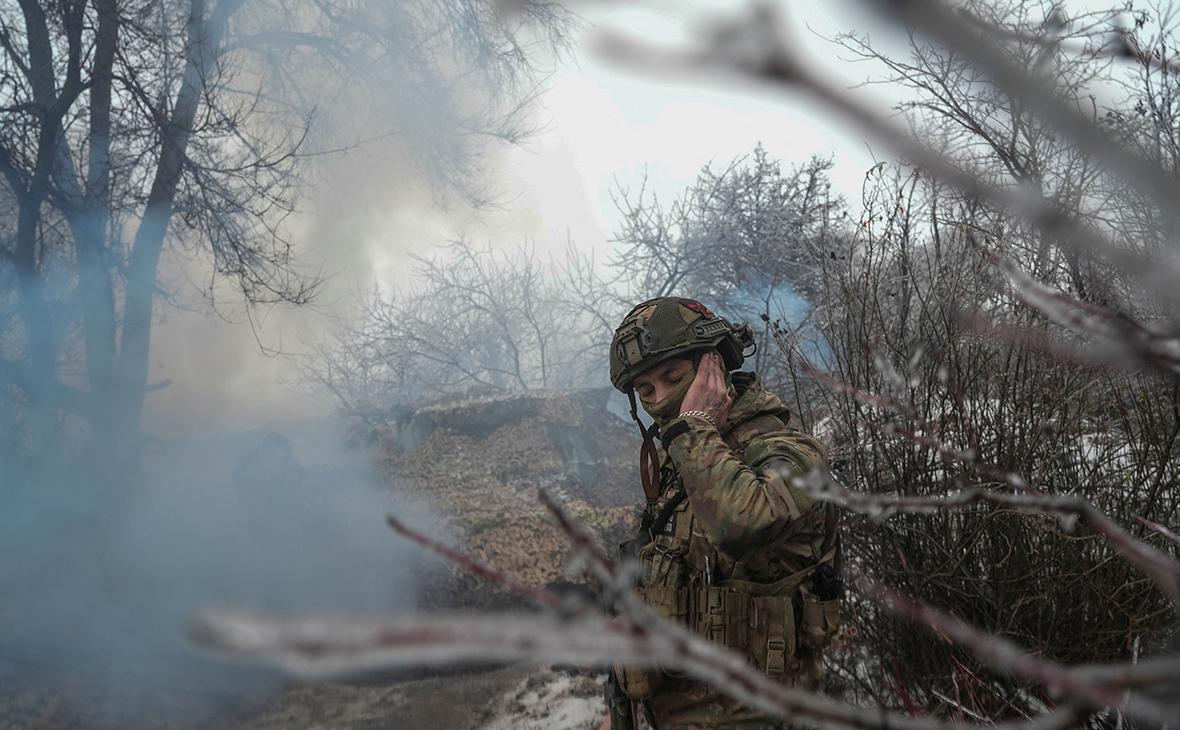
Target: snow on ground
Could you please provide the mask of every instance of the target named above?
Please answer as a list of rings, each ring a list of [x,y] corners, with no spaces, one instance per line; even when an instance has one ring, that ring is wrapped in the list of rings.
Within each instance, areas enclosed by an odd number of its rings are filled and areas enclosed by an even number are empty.
[[[605,716],[601,675],[575,674],[547,670],[524,679],[493,706],[491,716],[480,730],[581,730],[597,727]]]

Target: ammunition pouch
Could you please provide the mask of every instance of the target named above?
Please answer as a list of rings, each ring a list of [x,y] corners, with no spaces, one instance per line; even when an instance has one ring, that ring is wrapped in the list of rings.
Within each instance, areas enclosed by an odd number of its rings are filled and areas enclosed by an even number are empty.
[[[825,583],[835,572],[831,563],[835,551],[824,556],[818,564],[770,583],[730,580],[713,585],[702,585],[677,547],[655,541],[639,550],[642,569],[638,594],[662,617],[687,627],[702,637],[739,653],[770,677],[790,681],[803,667],[798,655],[800,648],[815,653],[829,646],[840,632],[840,595],[821,599],[817,587],[829,594],[831,586]],[[647,700],[658,690],[668,672],[659,668],[641,669],[617,665],[616,671],[622,690],[634,700]]]
[[[813,581],[800,587],[802,598],[802,618],[800,636],[803,646],[814,651],[824,649],[833,643],[840,632],[841,626],[840,600],[843,594],[843,582],[833,561],[819,563],[816,567]]]
[[[641,568],[637,593],[660,617],[682,625],[689,624],[689,595],[687,590],[690,568],[680,547],[669,545],[660,541],[652,541],[638,550],[638,557]],[[615,671],[624,692],[634,700],[645,700],[652,696],[664,681],[665,673],[658,667],[641,668],[616,664]]]
[[[699,588],[697,633],[744,655],[763,672],[773,678],[784,679],[794,674],[798,668],[795,660],[799,627],[796,597],[801,584],[810,577],[814,569],[809,568],[771,583],[730,580],[713,587]]]

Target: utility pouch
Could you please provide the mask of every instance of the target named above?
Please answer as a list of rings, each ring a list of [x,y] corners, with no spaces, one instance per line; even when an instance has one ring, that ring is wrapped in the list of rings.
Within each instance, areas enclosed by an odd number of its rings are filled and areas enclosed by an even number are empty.
[[[685,557],[685,547],[661,537],[641,548],[639,552],[640,569],[639,584],[641,591],[659,586],[679,589],[686,586],[690,572],[690,567]]]
[[[690,570],[682,546],[667,538],[658,538],[639,549],[638,554],[640,567],[639,584],[635,591],[659,616],[681,625],[688,625],[688,593],[684,587],[688,580]],[[614,668],[620,684],[627,696],[634,700],[641,701],[650,698],[664,682],[665,674],[659,667],[643,668],[619,665]]]
[[[685,555],[686,546],[677,541],[662,536],[640,549],[640,572],[638,592],[647,604],[662,617],[683,626],[689,626],[689,597],[686,589],[691,571]]]
[[[697,634],[709,640],[745,654],[750,643],[750,595],[722,586],[704,586],[696,589],[693,610],[693,626]]]
[[[749,650],[752,661],[763,672],[773,678],[781,678],[794,673],[796,666],[796,625],[794,603],[789,595],[752,596],[750,600],[750,637]]]
[[[802,599],[802,619],[800,629],[800,640],[803,646],[812,650],[821,650],[830,645],[839,633],[841,622],[840,598],[824,600],[806,587],[801,587]]]

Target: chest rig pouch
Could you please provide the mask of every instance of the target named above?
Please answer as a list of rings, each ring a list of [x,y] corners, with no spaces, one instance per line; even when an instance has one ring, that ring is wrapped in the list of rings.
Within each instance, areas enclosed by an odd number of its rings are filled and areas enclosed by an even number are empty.
[[[637,537],[622,546],[626,557],[638,560],[640,569],[636,591],[658,614],[744,656],[762,672],[787,682],[800,671],[799,648],[817,651],[829,645],[840,629],[839,590],[833,590],[833,580],[839,581],[835,565],[838,543],[828,548],[815,564],[771,582],[714,579],[721,558],[702,537],[692,537],[693,517],[682,485],[672,497],[658,501]],[[646,700],[659,689],[668,673],[659,668],[615,667],[623,691],[634,700]]]
[[[693,578],[693,568],[688,558],[690,515],[687,511],[686,493],[681,484],[677,484],[677,491],[670,497],[650,504],[642,519],[637,536],[619,546],[622,558],[637,561],[640,570],[635,591],[661,617],[683,625],[689,624],[689,588]],[[616,664],[615,673],[624,692],[633,700],[647,700],[662,684],[666,673],[658,668],[641,668]],[[676,477],[669,470],[661,475],[665,484]]]

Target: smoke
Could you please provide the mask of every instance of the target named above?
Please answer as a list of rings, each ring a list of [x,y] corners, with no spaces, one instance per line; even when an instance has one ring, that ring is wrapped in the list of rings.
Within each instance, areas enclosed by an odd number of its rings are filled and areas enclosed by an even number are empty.
[[[512,248],[536,233],[539,225],[530,211],[514,202],[521,181],[505,178],[505,145],[455,128],[453,98],[415,98],[410,118],[398,104],[407,91],[396,84],[385,89],[366,89],[367,95],[340,93],[333,103],[320,111],[306,138],[295,211],[282,224],[283,237],[292,244],[299,273],[319,282],[315,298],[308,306],[246,304],[233,278],[212,277],[214,262],[210,251],[174,246],[165,251],[160,268],[160,288],[169,295],[156,300],[160,319],[152,334],[151,382],[169,384],[148,396],[146,425],[173,433],[192,427],[231,426],[245,421],[277,426],[329,414],[336,404],[330,393],[303,387],[298,362],[360,314],[359,300],[376,286],[386,290],[411,284],[415,256],[431,256],[453,241],[466,238]],[[473,206],[476,195],[513,205]],[[468,160],[469,169],[451,160]]]
[[[54,722],[81,727],[143,727],[202,722],[276,688],[278,678],[263,670],[227,664],[198,654],[183,638],[186,623],[196,610],[216,604],[284,612],[390,613],[414,608],[416,578],[431,567],[386,528],[382,517],[391,511],[419,527],[430,522],[427,511],[383,491],[369,454],[344,449],[334,422],[319,421],[282,433],[264,430],[222,431],[157,443],[146,457],[143,480],[124,484],[98,484],[82,462],[28,465],[3,464],[6,500],[0,523],[0,676],[11,693],[45,692],[48,696],[29,712],[43,716],[59,701]]]
[[[275,692],[286,679],[269,670],[202,655],[185,641],[186,624],[198,610],[223,605],[287,612],[393,613],[413,609],[418,577],[437,567],[387,529],[383,515],[393,512],[420,528],[433,520],[428,508],[394,495],[371,450],[347,444],[346,425],[330,417],[335,404],[327,394],[303,387],[293,364],[306,348],[348,315],[353,293],[397,277],[408,254],[450,229],[452,212],[438,207],[433,183],[390,143],[380,154],[343,153],[310,170],[304,210],[287,229],[306,271],[326,276],[319,298],[311,307],[247,307],[230,280],[211,280],[209,257],[174,247],[166,252],[159,281],[169,297],[157,300],[149,382],[159,386],[148,395],[141,429],[150,437],[142,472],[130,481],[113,483],[96,477],[89,453],[17,463],[0,456],[0,482],[6,495],[0,523],[0,701],[21,727],[38,723],[87,728],[195,727],[207,725]]]
[[[481,4],[404,5],[375,2],[350,5],[344,23],[311,7],[287,13],[287,4],[248,3],[231,28],[246,43],[298,31],[319,32],[342,52],[328,59],[303,43],[225,57],[202,113],[217,119],[223,111],[262,159],[272,154],[284,164],[216,178],[239,208],[209,209],[194,178],[186,178],[158,271],[146,406],[140,426],[148,441],[139,471],[96,451],[120,451],[122,431],[98,432],[118,410],[85,369],[98,358],[78,331],[79,311],[103,304],[74,291],[80,264],[67,254],[49,261],[39,281],[47,311],[39,320],[17,309],[19,278],[0,279],[0,369],[14,361],[0,391],[0,718],[27,711],[16,723],[79,727],[181,727],[205,724],[219,712],[264,695],[281,680],[263,670],[232,665],[199,654],[183,640],[186,621],[198,610],[221,604],[284,613],[325,612],[393,613],[415,607],[416,577],[433,567],[384,526],[387,511],[429,531],[430,511],[393,495],[373,453],[349,448],[329,395],[303,389],[295,362],[351,313],[353,296],[372,287],[404,284],[411,254],[424,254],[478,226],[496,227],[501,212],[478,213],[470,201],[498,192],[490,182],[502,159],[492,138],[513,131],[497,122],[531,87],[532,66],[512,59],[518,29],[504,29]],[[297,274],[320,280],[319,296],[310,307],[248,305],[232,277],[234,256],[211,250],[208,232],[223,212],[230,230],[260,234],[242,254],[266,282]],[[122,317],[122,241],[133,241],[142,209],[133,202],[112,212],[111,257],[115,290],[112,322]],[[186,153],[213,170],[254,170],[233,155],[252,156],[213,132],[196,130]],[[31,334],[57,338],[55,350],[39,361],[26,351]],[[48,396],[77,394],[85,412],[75,417]],[[136,63],[172,63],[149,48],[132,54]],[[140,151],[154,141],[120,136],[117,149]],[[121,191],[140,178],[129,173],[112,184]],[[259,90],[244,110],[236,93]],[[137,133],[134,124],[114,124],[119,134]],[[252,206],[259,190],[275,195]],[[117,323],[103,333],[118,341]]]
[[[186,623],[198,610],[223,605],[280,612],[392,613],[413,609],[418,578],[436,567],[386,528],[384,515],[393,512],[420,529],[433,521],[429,508],[394,495],[371,450],[348,445],[347,426],[331,417],[335,404],[327,394],[303,387],[293,364],[306,347],[348,316],[353,293],[397,277],[408,254],[451,229],[453,211],[438,207],[434,184],[390,145],[379,156],[348,152],[321,165],[302,214],[292,219],[288,234],[300,249],[303,268],[326,276],[319,298],[311,307],[247,307],[229,280],[211,281],[209,257],[172,247],[164,256],[157,323],[153,326],[150,384],[141,430],[150,437],[141,474],[114,482],[99,478],[85,449],[53,449],[54,456],[18,461],[0,452],[0,670],[0,707],[19,726],[119,728],[204,726],[272,693],[286,680],[271,671],[205,656],[185,642]]]
[[[290,243],[297,272],[322,279],[317,300],[307,308],[249,306],[232,279],[213,275],[219,263],[199,231],[178,212],[158,273],[149,372],[152,385],[140,426],[148,439],[142,470],[113,468],[94,450],[117,440],[91,438],[107,419],[69,416],[48,395],[79,392],[88,410],[106,415],[114,409],[87,383],[85,343],[75,334],[78,311],[95,303],[70,296],[80,265],[69,255],[45,265],[46,321],[60,324],[58,349],[40,363],[27,353],[27,343],[50,337],[51,328],[7,305],[20,281],[0,278],[0,368],[11,358],[21,366],[0,387],[0,605],[0,710],[8,713],[12,696],[41,693],[18,725],[117,726],[204,725],[226,703],[233,707],[274,687],[278,679],[261,670],[224,664],[195,652],[183,639],[185,622],[199,609],[220,604],[281,612],[397,612],[414,607],[415,576],[431,567],[387,529],[382,517],[391,511],[428,526],[428,510],[394,498],[371,453],[348,448],[329,395],[303,389],[294,361],[352,313],[353,296],[373,286],[405,283],[408,260],[481,224],[496,228],[500,212],[478,213],[466,199],[489,192],[476,173],[493,173],[500,154],[480,142],[479,117],[487,99],[512,98],[494,85],[506,75],[469,73],[493,47],[456,48],[494,29],[464,4],[454,4],[455,18],[420,17],[400,5],[374,2],[351,8],[387,25],[373,28],[361,21],[339,27],[320,17],[314,31],[332,34],[356,67],[329,67],[315,52],[279,54],[255,68],[255,55],[239,55],[221,67],[233,83],[258,90],[263,113],[238,118],[248,137],[273,143],[307,136],[291,178],[275,183],[276,196],[299,190],[273,250],[280,255]],[[234,29],[243,36],[310,22],[314,8],[278,17],[287,4],[251,4]],[[132,205],[112,218],[120,239],[132,239],[141,210]],[[297,80],[300,97],[272,108],[266,100]],[[467,34],[446,42],[448,27],[414,26],[458,19]],[[223,139],[209,137],[201,144],[210,158],[229,150]],[[357,34],[379,42],[366,58],[352,42]],[[303,110],[315,125],[297,130]],[[52,291],[46,283],[66,282],[65,292]]]
[[[309,160],[302,170],[304,193],[284,232],[294,246],[301,271],[325,278],[317,301],[310,307],[247,307],[232,280],[212,277],[213,257],[202,250],[170,245],[162,260],[152,344],[148,396],[141,429],[149,438],[140,474],[103,478],[86,447],[88,426],[79,427],[73,444],[18,458],[4,448],[21,433],[0,434],[0,488],[5,494],[0,516],[0,713],[20,726],[115,728],[203,726],[272,692],[285,680],[269,671],[201,655],[184,640],[186,624],[196,611],[221,604],[286,613],[316,612],[391,613],[414,608],[417,577],[434,567],[385,527],[384,515],[392,512],[421,528],[432,520],[429,509],[393,495],[370,450],[348,446],[345,425],[329,417],[334,405],[329,396],[301,387],[293,358],[349,313],[351,295],[375,283],[396,280],[408,254],[455,231],[456,209],[439,206],[439,187],[406,150],[429,140],[404,137]],[[322,149],[345,145],[351,138],[327,128],[310,141]],[[28,405],[14,400],[0,405],[22,410]]]

